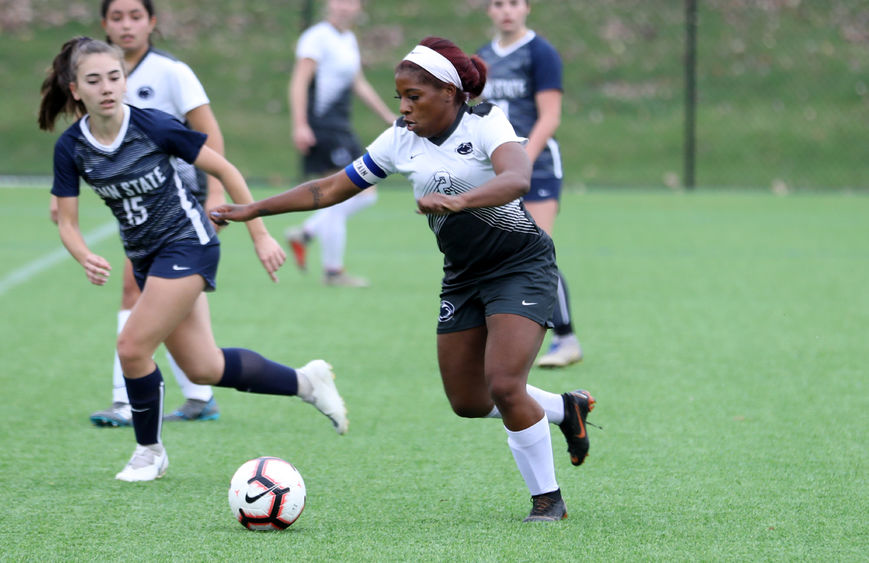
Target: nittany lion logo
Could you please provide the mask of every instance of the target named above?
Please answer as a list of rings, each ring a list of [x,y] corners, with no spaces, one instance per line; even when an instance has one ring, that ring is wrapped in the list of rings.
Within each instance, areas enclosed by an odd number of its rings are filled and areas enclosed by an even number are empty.
[[[154,95],[154,90],[149,86],[143,86],[138,89],[136,93],[139,98],[145,100],[152,98]]]
[[[459,145],[456,149],[457,154],[465,155],[469,154],[473,151],[473,147],[471,142],[464,142]]]
[[[452,319],[455,313],[455,306],[448,301],[442,300],[440,307],[439,322],[444,322],[448,321]]]

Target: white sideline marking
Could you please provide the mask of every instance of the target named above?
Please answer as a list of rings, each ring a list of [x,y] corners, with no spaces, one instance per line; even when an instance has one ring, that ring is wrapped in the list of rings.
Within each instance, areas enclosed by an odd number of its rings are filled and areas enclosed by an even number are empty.
[[[0,280],[0,297],[14,287],[27,281],[36,275],[60,262],[69,255],[65,247],[61,247],[13,271]],[[117,231],[117,223],[113,221],[96,228],[83,236],[88,245],[95,245]]]

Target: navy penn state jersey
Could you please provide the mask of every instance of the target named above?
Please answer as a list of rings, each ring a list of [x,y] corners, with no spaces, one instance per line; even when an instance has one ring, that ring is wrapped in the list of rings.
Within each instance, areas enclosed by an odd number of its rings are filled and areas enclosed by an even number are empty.
[[[495,40],[481,47],[477,53],[488,65],[487,81],[482,96],[488,101],[497,105],[504,111],[517,134],[528,137],[538,117],[535,96],[538,92],[546,90],[562,90],[562,64],[558,51],[548,42],[530,29],[522,39],[506,48],[501,48]],[[561,162],[559,150],[555,140],[551,138],[546,147],[535,162],[533,178],[561,177]]]
[[[402,117],[368,146],[368,152],[344,169],[348,176],[360,189],[371,186],[392,173],[398,173],[410,179],[416,200],[431,192],[453,195],[471,190],[496,176],[490,158],[498,147],[507,142],[525,143],[526,139],[518,137],[501,110],[488,102],[471,107],[464,106],[450,128],[438,137],[423,138],[408,130]],[[444,255],[444,287],[457,288],[475,283],[479,280],[525,270],[529,259],[554,252],[551,240],[534,222],[520,201],[516,199],[500,206],[468,209],[461,212],[444,215],[427,215],[429,226],[435,234],[439,248]]]
[[[134,260],[144,257],[170,243],[184,242],[205,245],[215,237],[215,232],[198,201],[190,194],[177,170],[180,159],[192,163],[197,158],[206,138],[205,134],[189,129],[171,116],[159,110],[137,108],[124,105],[124,119],[118,136],[111,145],[103,145],[93,137],[89,129],[89,116],[84,117],[69,127],[56,142],[54,153],[54,178],[51,194],[60,197],[77,197],[80,192],[80,179],[84,179],[103,200],[118,220],[121,237],[127,256]]]

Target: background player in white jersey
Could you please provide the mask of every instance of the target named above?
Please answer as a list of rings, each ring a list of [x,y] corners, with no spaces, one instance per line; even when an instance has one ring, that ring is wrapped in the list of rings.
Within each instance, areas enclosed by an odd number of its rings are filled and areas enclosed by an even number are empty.
[[[161,441],[163,398],[163,378],[153,356],[158,345],[164,344],[193,381],[257,393],[301,396],[330,418],[340,435],[347,430],[346,408],[334,384],[330,365],[318,359],[297,370],[271,361],[248,349],[216,347],[205,292],[215,290],[220,243],[202,207],[185,186],[176,164],[182,159],[218,177],[236,202],[252,202],[252,197],[241,173],[218,153],[205,145],[206,135],[190,129],[160,110],[135,108],[122,102],[126,85],[122,51],[115,46],[85,37],[66,42],[43,83],[39,119],[40,129],[51,130],[59,113],[82,117],[62,134],[55,145],[53,194],[58,198],[58,228],[63,244],[84,269],[90,283],[104,285],[112,268],[106,259],[90,251],[78,225],[78,198],[81,178],[96,191],[117,219],[126,255],[132,263],[136,282],[142,292],[119,336],[117,346],[130,402],[137,446],[128,464],[115,478],[126,481],[149,481],[164,475],[169,461]],[[247,225],[259,259],[273,280],[286,255],[259,220]]]
[[[388,124],[396,118],[366,79],[361,68],[361,59],[356,37],[352,29],[362,10],[362,0],[326,0],[326,19],[303,31],[296,46],[296,60],[289,85],[289,100],[294,145],[303,154],[303,169],[306,177],[325,175],[341,169],[362,153],[362,148],[352,128],[351,119],[352,93],[358,94],[359,98]],[[316,212],[301,225],[287,229],[285,235],[299,269],[306,269],[307,246],[315,237],[320,241],[322,266],[324,271],[323,282],[327,285],[362,287],[369,285],[364,278],[349,275],[344,270],[347,218],[376,202],[376,194],[372,189],[336,206]]]
[[[223,137],[203,87],[189,66],[152,46],[151,37],[157,22],[153,0],[103,0],[100,7],[101,21],[109,42],[119,46],[124,52],[125,64],[128,71],[126,102],[137,107],[160,109],[208,136],[205,144],[222,155],[224,151]],[[166,420],[213,420],[219,418],[219,409],[210,386],[193,384],[167,351],[167,360],[185,398],[182,405],[166,416]],[[130,406],[119,359],[116,352],[113,367],[113,398],[111,407],[93,413],[89,418],[95,425],[107,427],[129,426],[131,422]],[[213,176],[207,176],[182,161],[179,166],[188,186],[203,206],[208,207],[225,202],[223,187]],[[140,293],[133,277],[131,264],[127,260],[124,267],[121,307],[118,313],[117,333],[121,332]]]
[[[526,20],[530,12],[529,0],[488,0],[488,14],[496,29],[496,37],[477,51],[489,67],[489,75],[483,97],[503,109],[518,134],[528,138],[526,151],[534,164],[530,192],[523,197],[525,205],[537,224],[551,236],[558,211],[562,182],[562,170],[559,146],[554,136],[560,123],[562,95],[562,66],[559,54],[545,39],[526,27]],[[566,282],[560,270],[556,302],[553,318],[553,335],[549,350],[537,360],[537,365],[544,367],[563,367],[582,360],[582,350],[572,324],[569,296]]]
[[[410,179],[419,212],[425,215],[445,259],[437,332],[438,361],[445,392],[455,413],[466,418],[502,417],[514,459],[532,497],[532,511],[524,521],[555,521],[566,517],[566,510],[555,475],[549,422],[559,425],[567,441],[572,463],[581,465],[590,447],[584,422],[595,401],[586,390],[555,394],[527,385],[528,373],[543,340],[554,305],[557,274],[552,239],[534,223],[519,199],[529,189],[531,164],[521,142],[501,110],[487,102],[470,108],[466,103],[468,96],[480,96],[486,80],[486,64],[478,57],[469,57],[450,41],[429,36],[411,51],[396,68],[396,86],[402,117],[368,146],[367,152],[339,173],[305,183],[284,193],[248,205],[224,205],[211,212],[215,220],[247,221],[261,216],[336,205],[395,172]]]

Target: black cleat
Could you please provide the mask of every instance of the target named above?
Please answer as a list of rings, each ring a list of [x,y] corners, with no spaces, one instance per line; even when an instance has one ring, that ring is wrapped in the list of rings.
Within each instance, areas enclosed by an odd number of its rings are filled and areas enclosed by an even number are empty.
[[[567,518],[567,511],[561,495],[560,489],[556,489],[555,491],[538,495],[532,496],[532,509],[528,517],[527,516],[522,522],[552,522],[561,520]]]
[[[571,463],[576,466],[581,465],[588,454],[590,446],[586,428],[586,418],[593,409],[596,401],[587,390],[577,390],[572,392],[562,393],[564,404],[564,419],[559,426],[567,442]]]

